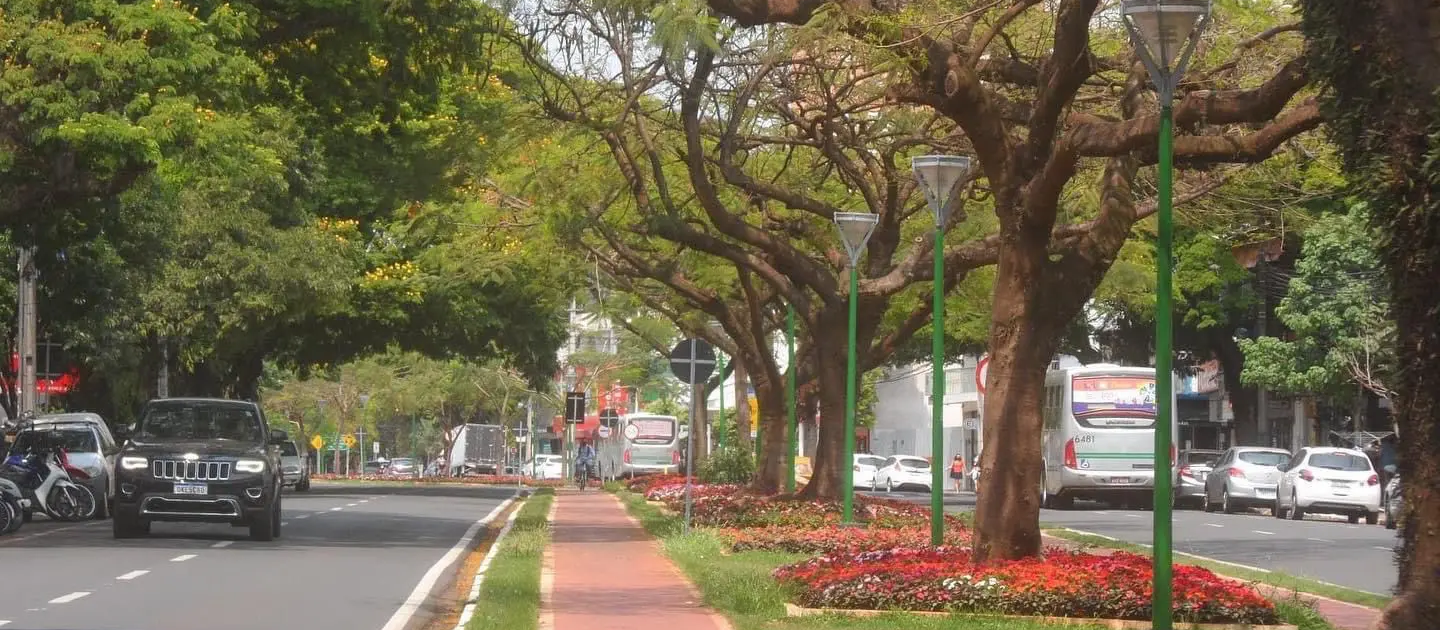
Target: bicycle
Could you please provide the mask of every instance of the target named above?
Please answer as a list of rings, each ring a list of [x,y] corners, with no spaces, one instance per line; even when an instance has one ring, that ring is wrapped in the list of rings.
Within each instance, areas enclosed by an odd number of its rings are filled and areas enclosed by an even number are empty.
[[[589,480],[591,476],[590,465],[588,464],[581,464],[577,466],[576,473],[576,481],[578,489],[582,491],[586,489]]]

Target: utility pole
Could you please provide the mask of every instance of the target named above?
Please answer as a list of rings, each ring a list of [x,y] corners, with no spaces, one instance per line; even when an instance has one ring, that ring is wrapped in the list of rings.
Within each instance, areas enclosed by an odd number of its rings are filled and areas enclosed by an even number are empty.
[[[1261,243],[1259,250],[1256,268],[1260,297],[1260,302],[1256,328],[1256,339],[1266,336],[1267,323],[1269,306],[1269,294],[1266,265],[1268,256],[1265,243]],[[1257,389],[1256,427],[1260,443],[1265,446],[1274,446],[1274,437],[1271,430],[1268,408],[1268,393],[1266,387],[1262,384]]]
[[[19,249],[17,299],[18,330],[17,349],[19,355],[17,416],[24,418],[28,414],[38,413],[37,370],[36,360],[37,348],[37,322],[36,287],[38,275],[34,259],[35,250],[33,246],[26,246]]]

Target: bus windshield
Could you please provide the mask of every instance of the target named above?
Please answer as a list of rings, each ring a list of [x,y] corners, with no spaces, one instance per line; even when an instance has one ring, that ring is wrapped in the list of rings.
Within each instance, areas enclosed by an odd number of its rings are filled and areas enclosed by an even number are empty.
[[[1157,412],[1155,378],[1148,375],[1077,375],[1072,378],[1071,413],[1080,425],[1091,428],[1150,429],[1154,427]]]
[[[643,445],[668,445],[673,444],[675,440],[676,422],[674,418],[664,417],[641,417],[629,419],[625,430],[625,438],[634,444]]]

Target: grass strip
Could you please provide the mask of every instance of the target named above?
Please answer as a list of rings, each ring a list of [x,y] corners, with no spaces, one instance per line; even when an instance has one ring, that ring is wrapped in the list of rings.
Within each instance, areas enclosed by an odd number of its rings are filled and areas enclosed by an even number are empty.
[[[524,502],[510,532],[500,543],[499,549],[484,577],[474,614],[467,626],[467,630],[534,630],[538,624],[540,597],[540,576],[543,553],[550,540],[548,514],[555,497],[552,490],[541,489]]]
[[[1383,608],[1391,601],[1391,597],[1348,588],[1279,572],[1262,572],[1224,563],[1176,553],[1174,557],[1175,562],[1203,567],[1218,574],[1288,590],[1315,595],[1372,608]],[[1149,556],[1151,551],[1148,546],[1114,540],[1110,538],[1061,529],[1047,530],[1045,534],[1090,546],[1124,551]]]

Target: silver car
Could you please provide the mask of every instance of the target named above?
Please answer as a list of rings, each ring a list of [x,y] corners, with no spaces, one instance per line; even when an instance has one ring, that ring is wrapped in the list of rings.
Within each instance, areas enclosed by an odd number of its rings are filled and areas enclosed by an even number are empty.
[[[96,499],[95,519],[107,518],[114,495],[114,470],[120,446],[105,420],[97,414],[86,412],[45,415],[35,418],[29,426],[38,431],[60,431],[63,435],[63,441],[70,463],[84,472],[90,479],[78,480],[90,489]],[[18,442],[22,433],[16,437]]]
[[[283,484],[301,492],[308,491],[310,487],[310,473],[308,465],[308,458],[301,454],[296,444],[292,441],[281,444],[281,466],[283,478]]]
[[[1279,468],[1290,460],[1291,454],[1284,449],[1265,447],[1235,447],[1225,451],[1205,478],[1204,507],[1207,512],[1222,510],[1226,513],[1233,513],[1247,507],[1273,506],[1281,474]]]
[[[1176,505],[1193,503],[1197,506],[1203,504],[1207,476],[1224,452],[1218,450],[1189,449],[1180,451],[1178,461],[1179,467],[1174,485],[1174,500]]]

